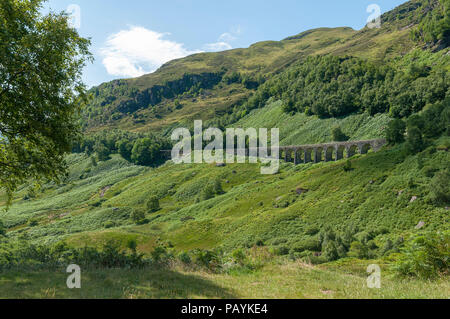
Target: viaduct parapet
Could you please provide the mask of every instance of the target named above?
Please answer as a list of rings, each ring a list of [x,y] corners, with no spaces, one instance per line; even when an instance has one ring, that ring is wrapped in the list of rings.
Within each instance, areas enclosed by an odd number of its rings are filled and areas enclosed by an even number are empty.
[[[379,151],[387,143],[385,139],[375,139],[373,140],[350,141],[344,142],[337,142],[318,144],[314,144],[291,146],[280,146],[278,149],[279,157],[287,162],[292,162],[297,165],[312,162],[316,163],[324,161],[327,162],[340,160],[346,158],[350,158],[357,154],[366,154],[371,150],[375,152]],[[239,155],[260,154],[260,148],[254,148],[248,149],[242,150],[234,150],[235,155]],[[171,150],[164,150],[165,155],[170,159]],[[270,155],[271,149],[269,146],[268,152]]]

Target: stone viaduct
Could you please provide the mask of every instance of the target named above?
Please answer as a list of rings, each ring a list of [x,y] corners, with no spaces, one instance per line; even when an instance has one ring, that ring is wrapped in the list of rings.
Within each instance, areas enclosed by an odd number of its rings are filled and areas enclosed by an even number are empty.
[[[279,154],[279,158],[283,159],[287,162],[292,162],[296,165],[312,162],[316,163],[324,161],[327,162],[340,160],[346,158],[350,158],[358,153],[361,154],[366,154],[371,150],[375,152],[379,151],[386,143],[386,139],[376,139],[372,140],[351,141],[345,142],[333,142],[329,143],[305,145],[291,146],[281,146],[278,148]],[[169,159],[170,157],[171,150],[164,150],[164,152]],[[247,157],[251,151],[248,148],[244,150]],[[269,147],[268,151],[270,156],[271,149]],[[235,149],[235,154],[237,154],[239,150]]]
[[[293,162],[295,165],[312,162],[317,163],[323,161],[329,162],[330,161],[337,161],[346,157],[349,158],[357,154],[367,154],[371,149],[375,152],[379,151],[386,143],[386,139],[377,139],[373,140],[352,141],[344,142],[336,142],[320,144],[293,146],[281,146],[279,149],[281,158],[288,162]]]

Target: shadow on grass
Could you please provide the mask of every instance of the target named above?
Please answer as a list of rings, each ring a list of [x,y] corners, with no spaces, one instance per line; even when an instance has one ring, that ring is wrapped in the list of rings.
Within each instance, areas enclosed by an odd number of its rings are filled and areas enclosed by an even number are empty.
[[[96,298],[103,299],[127,299],[132,298],[155,299],[181,299],[204,298],[214,299],[227,298],[235,298],[235,294],[229,289],[221,287],[198,274],[187,274],[171,270],[158,269],[125,270],[121,269],[106,269],[102,270],[89,270],[81,273],[81,289],[68,289],[66,285],[67,277],[71,274],[66,274],[62,271],[6,272],[0,273],[0,298],[7,298],[44,299],[49,298],[72,299]]]

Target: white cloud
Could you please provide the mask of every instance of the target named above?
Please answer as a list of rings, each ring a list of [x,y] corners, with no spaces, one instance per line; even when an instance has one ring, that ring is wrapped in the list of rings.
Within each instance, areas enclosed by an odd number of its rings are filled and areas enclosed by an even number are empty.
[[[231,43],[236,40],[241,31],[240,27],[235,28],[228,32],[221,34],[215,43],[210,43],[203,46],[203,50],[196,50],[192,51],[185,48],[184,44],[165,39],[168,33],[161,33],[137,26],[130,26],[129,29],[118,32],[109,36],[104,46],[100,51],[100,54],[103,58],[102,62],[109,74],[114,76],[127,77],[138,77],[156,71],[160,66],[169,61],[204,51],[221,51],[233,49]]]
[[[103,64],[110,75],[129,77],[137,77],[148,73],[153,72],[163,64],[171,60],[184,57],[201,51],[191,51],[185,48],[183,44],[164,39],[167,34],[156,32],[142,27],[132,26],[127,30],[123,30],[108,37],[106,44],[99,52],[103,57]]]
[[[217,43],[213,43],[205,45],[205,49],[208,51],[222,51],[229,50],[233,48],[229,43],[225,42],[215,42]]]
[[[221,34],[218,40],[221,41],[226,42],[230,42],[236,40],[236,37],[231,34],[227,32],[222,34]]]
[[[215,43],[206,44],[203,48],[207,51],[221,51],[233,49],[231,42],[237,40],[237,36],[241,34],[241,29],[239,26],[235,28],[233,28],[231,32],[226,32],[221,34]]]

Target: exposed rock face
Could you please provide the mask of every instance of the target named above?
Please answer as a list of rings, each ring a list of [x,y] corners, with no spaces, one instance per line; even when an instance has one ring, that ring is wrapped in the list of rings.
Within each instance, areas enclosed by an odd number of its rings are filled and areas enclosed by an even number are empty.
[[[136,92],[133,92],[129,98],[121,101],[117,106],[117,110],[122,113],[131,113],[141,109],[156,105],[162,101],[165,98],[169,99],[185,92],[195,86],[206,89],[212,88],[222,80],[222,73],[203,73],[201,74],[185,74],[182,79],[168,82],[164,85],[156,85],[144,90]]]
[[[425,226],[425,222],[422,221],[421,220],[415,228],[416,229],[420,229],[424,227]]]
[[[301,188],[302,187],[300,187],[296,189],[296,193],[299,195],[304,194],[302,193],[307,193],[309,190]]]

